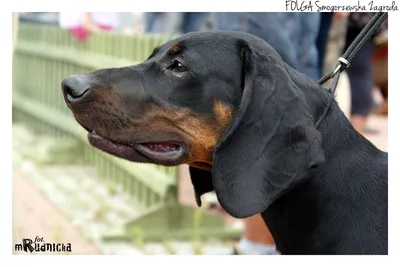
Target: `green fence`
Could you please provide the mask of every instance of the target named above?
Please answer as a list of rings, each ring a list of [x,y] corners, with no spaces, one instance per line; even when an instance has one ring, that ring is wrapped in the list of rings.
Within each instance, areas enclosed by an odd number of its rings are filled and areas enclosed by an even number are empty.
[[[50,134],[58,138],[78,138],[87,145],[82,148],[87,163],[96,165],[105,177],[119,179],[118,183],[124,185],[124,189],[131,194],[145,209],[155,206],[161,202],[168,188],[176,186],[177,169],[156,166],[131,163],[109,156],[90,147],[87,142],[85,132],[75,121],[63,99],[60,85],[62,80],[72,74],[91,72],[100,68],[111,67],[120,67],[134,64],[144,58],[154,47],[168,40],[164,37],[150,37],[146,36],[134,38],[120,35],[95,34],[85,43],[79,43],[66,31],[61,30],[57,27],[52,25],[21,24],[13,63],[13,95],[14,119],[24,121],[36,130]],[[150,174],[152,179],[141,178],[144,173]],[[136,179],[130,179],[132,175]]]
[[[102,33],[96,33],[91,35],[87,42],[81,43],[75,40],[67,31],[61,30],[56,26],[21,23],[19,27],[18,39],[13,60],[13,120],[24,123],[35,130],[51,135],[56,138],[77,140],[82,144],[78,148],[86,164],[96,166],[103,178],[108,182],[117,183],[134,198],[143,211],[143,215],[137,220],[127,225],[127,232],[140,226],[151,230],[151,236],[160,236],[166,233],[165,229],[178,229],[189,232],[187,228],[193,224],[193,210],[189,207],[182,207],[178,202],[178,168],[170,168],[147,164],[135,164],[109,155],[94,149],[88,143],[85,131],[75,121],[70,111],[64,102],[60,86],[62,80],[70,75],[80,73],[87,73],[102,68],[120,67],[134,64],[147,58],[155,47],[167,41],[173,37],[157,36],[126,36],[118,34]],[[223,221],[219,218],[207,214],[202,216],[203,222],[201,226],[213,228],[213,232],[223,226]]]

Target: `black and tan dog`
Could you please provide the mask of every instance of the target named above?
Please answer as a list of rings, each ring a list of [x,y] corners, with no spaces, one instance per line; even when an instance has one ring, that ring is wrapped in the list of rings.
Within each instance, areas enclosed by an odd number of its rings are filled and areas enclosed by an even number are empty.
[[[240,32],[208,32],[188,34],[158,47],[146,61],[136,66],[100,70],[90,74],[70,76],[62,84],[65,100],[79,123],[89,132],[88,139],[93,146],[116,156],[132,161],[172,166],[182,164],[189,164],[198,205],[202,194],[214,190],[222,207],[234,217],[241,218],[261,213],[272,234],[281,253],[286,254],[388,254],[388,156],[355,131],[335,102],[319,128],[315,128],[315,122],[322,114],[330,99],[327,90],[285,64],[275,50],[259,38]]]

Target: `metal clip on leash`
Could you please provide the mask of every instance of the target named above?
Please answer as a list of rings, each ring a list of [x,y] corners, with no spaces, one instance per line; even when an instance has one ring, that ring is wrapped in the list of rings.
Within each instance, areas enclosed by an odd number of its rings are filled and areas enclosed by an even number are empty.
[[[350,66],[350,62],[348,61],[344,58],[343,57],[339,57],[338,60],[340,63],[335,69],[332,73],[333,74],[329,77],[332,78],[333,78],[335,74],[339,72],[339,71],[341,72],[346,69]],[[343,63],[345,66],[345,68],[343,68]]]
[[[321,123],[325,117],[331,105],[334,98],[334,94],[338,83],[341,72],[348,68],[352,59],[354,58],[363,47],[368,40],[372,37],[375,32],[379,27],[387,18],[388,14],[385,12],[378,12],[374,16],[362,30],[359,34],[347,49],[343,55],[338,58],[338,64],[333,71],[326,75],[321,78],[318,82],[321,85],[333,78],[332,88],[329,90],[331,98],[323,113],[314,125],[318,128]]]

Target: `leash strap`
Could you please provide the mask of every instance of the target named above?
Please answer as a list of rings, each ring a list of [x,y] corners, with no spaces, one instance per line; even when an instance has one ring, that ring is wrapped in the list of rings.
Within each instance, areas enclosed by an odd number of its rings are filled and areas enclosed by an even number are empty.
[[[383,22],[387,19],[388,13],[386,12],[377,12],[373,17],[362,30],[340,58],[338,58],[338,63],[334,70],[321,78],[317,82],[321,85],[333,78],[332,88],[329,90],[331,98],[328,104],[323,113],[314,125],[318,128],[325,117],[333,101],[334,96],[341,72],[342,72],[350,66],[350,63],[363,47],[368,40],[373,36],[375,32]]]

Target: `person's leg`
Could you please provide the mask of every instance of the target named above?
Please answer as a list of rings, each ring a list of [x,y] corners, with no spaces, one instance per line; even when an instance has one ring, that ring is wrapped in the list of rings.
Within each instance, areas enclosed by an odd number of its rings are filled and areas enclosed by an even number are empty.
[[[288,29],[294,37],[293,41],[297,44],[296,48],[297,50],[299,66],[297,70],[305,74],[314,80],[318,80],[321,76],[320,75],[321,71],[319,65],[320,60],[316,43],[320,27],[320,13],[297,13],[297,19],[291,23],[297,23],[289,29]],[[285,13],[286,17],[289,13]]]
[[[319,74],[321,78],[323,75],[324,62],[325,58],[326,51],[330,28],[331,27],[332,17],[334,13],[330,12],[322,12],[321,15],[320,20],[320,24],[318,36],[316,42],[316,44],[318,52],[319,62],[318,64],[320,72]]]
[[[152,32],[154,26],[154,22],[155,18],[154,12],[148,12],[144,13],[144,24],[145,32],[150,33]]]
[[[202,30],[203,25],[206,23],[206,20],[210,13],[206,12],[186,12],[182,14],[184,19],[183,18],[182,32],[185,34],[191,32],[198,31]]]
[[[163,34],[175,34],[179,33],[179,29],[181,24],[182,24],[182,13],[180,12],[153,12],[152,15],[153,16],[152,21],[152,26],[150,32],[149,30],[150,33]]]
[[[181,26],[183,22],[183,13],[181,12],[166,12],[164,13],[163,26],[163,31],[159,33],[170,34],[181,34]]]
[[[371,112],[373,105],[373,101],[372,92],[373,88],[372,67],[372,58],[374,43],[372,39],[365,43],[364,47],[360,51],[358,55],[352,60],[351,65],[347,70],[347,73],[349,77],[351,89],[351,115],[350,120],[354,128],[361,133],[363,133],[367,123],[368,117]],[[353,41],[360,31],[349,28],[347,32],[346,37],[346,48]]]
[[[386,116],[388,115],[388,82],[383,83],[385,84],[380,84],[379,87],[379,89],[382,95],[383,100],[381,104],[373,110],[373,113],[377,115]]]
[[[373,74],[374,84],[378,87],[380,92],[383,99],[382,103],[373,110],[373,114],[387,116],[388,114],[388,46],[386,42],[386,44],[382,44],[374,48],[373,57]]]
[[[247,255],[269,255],[280,254],[276,249],[274,240],[271,234],[266,226],[264,221],[261,216],[258,214],[245,219],[244,230],[243,236],[239,243],[237,253]]]

